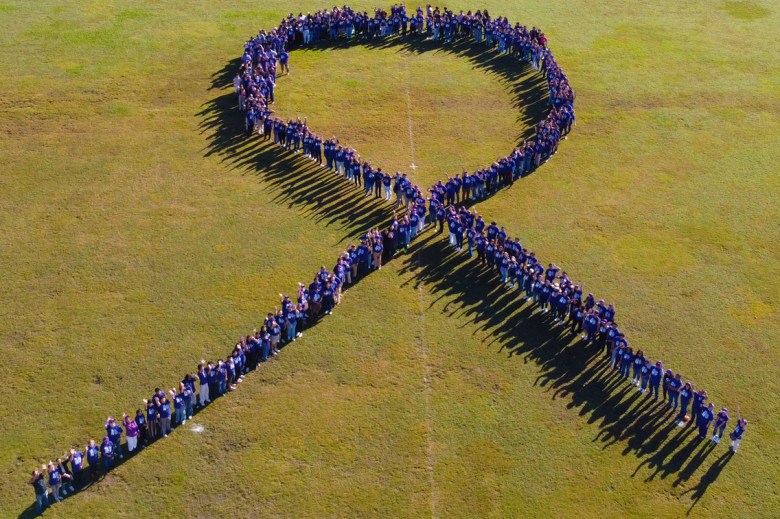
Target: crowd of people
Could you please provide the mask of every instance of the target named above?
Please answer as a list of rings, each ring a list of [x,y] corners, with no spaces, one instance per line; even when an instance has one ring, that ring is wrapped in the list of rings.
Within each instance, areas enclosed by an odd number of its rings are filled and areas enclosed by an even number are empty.
[[[661,399],[681,427],[694,423],[701,438],[706,438],[713,426],[712,442],[720,442],[730,418],[725,406],[717,414],[708,394],[639,349],[635,351],[618,326],[615,307],[589,293],[552,262],[546,265],[494,220],[488,223],[470,205],[533,171],[550,158],[574,125],[574,93],[547,45],[543,31],[511,23],[504,17],[493,17],[485,10],[457,14],[429,6],[408,13],[403,4],[392,6],[389,11],[378,9],[370,16],[345,7],[285,18],[276,29],[261,32],[246,43],[240,66],[233,83],[240,110],[245,113],[247,135],[257,134],[285,149],[303,155],[363,189],[363,195],[395,202],[394,217],[386,229],[371,229],[340,253],[331,269],[321,266],[308,284],[300,283],[294,296],[280,294],[280,304],[249,334],[239,338],[227,356],[213,361],[202,360],[194,373],[186,373],[177,386],[167,391],[158,387],[132,415],[123,414],[120,421],[108,416],[104,424],[106,433],[99,443],[94,439],[33,471],[31,479],[39,512],[105,474],[118,462],[173,432],[214,400],[236,389],[245,375],[279,354],[282,348],[302,337],[303,331],[331,313],[341,301],[345,290],[398,254],[406,251],[413,240],[430,225],[437,234],[446,231],[451,247],[495,274],[500,281],[551,319],[551,325],[567,327],[570,333],[603,349],[606,362],[648,398]],[[388,38],[395,36],[441,41],[464,40],[511,55],[530,64],[546,77],[549,90],[548,115],[536,126],[535,136],[486,168],[450,176],[424,191],[404,173],[389,174],[363,160],[353,149],[334,139],[323,139],[309,128],[305,119],[285,120],[272,116],[277,70],[289,74],[289,50],[323,40]],[[748,422],[740,416],[730,436],[732,453],[738,450]]]

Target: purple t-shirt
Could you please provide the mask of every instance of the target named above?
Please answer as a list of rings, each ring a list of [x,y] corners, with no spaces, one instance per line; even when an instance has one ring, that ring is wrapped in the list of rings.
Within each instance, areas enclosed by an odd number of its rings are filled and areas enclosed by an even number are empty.
[[[125,424],[125,433],[127,437],[134,437],[138,436],[139,432],[137,423],[133,419]]]

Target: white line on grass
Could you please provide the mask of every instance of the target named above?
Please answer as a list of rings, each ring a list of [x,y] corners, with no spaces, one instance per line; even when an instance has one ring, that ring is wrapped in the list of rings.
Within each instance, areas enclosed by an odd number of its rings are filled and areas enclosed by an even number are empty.
[[[424,306],[422,287],[418,287],[418,296],[420,311],[420,325],[416,339],[418,349],[424,369],[423,378],[423,385],[425,412],[425,431],[427,447],[427,469],[431,494],[430,497],[431,517],[434,519],[437,517],[437,494],[434,474],[435,468],[434,447],[432,437],[432,419],[431,396],[432,392],[431,375],[431,367],[429,362],[428,351],[423,334],[425,328],[424,317]]]
[[[411,77],[408,62],[409,55],[407,52],[404,56],[405,82],[405,88],[407,104],[407,108],[408,130],[410,147],[411,161],[410,168],[416,172],[417,167],[415,163],[415,149],[412,118],[412,101],[410,84],[411,86]]]
[[[418,288],[420,312],[420,327],[416,340],[424,368],[423,382],[427,452],[427,469],[431,494],[430,499],[431,515],[433,519],[437,518],[437,502],[434,472],[435,468],[434,449],[432,438],[432,419],[431,396],[432,391],[431,378],[431,367],[429,363],[428,352],[423,335],[424,325],[424,305],[422,287]],[[405,88],[407,103],[407,114],[410,151],[412,161],[410,166],[415,173],[417,168],[415,162],[415,149],[412,114],[411,77],[408,63],[409,53],[405,53],[404,58],[405,80]]]

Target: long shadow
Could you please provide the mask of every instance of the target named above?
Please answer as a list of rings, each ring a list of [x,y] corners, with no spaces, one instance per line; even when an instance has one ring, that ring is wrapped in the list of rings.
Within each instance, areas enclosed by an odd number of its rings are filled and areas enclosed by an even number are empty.
[[[397,49],[397,52],[420,55],[428,53],[439,54],[449,54],[468,61],[475,70],[480,70],[497,80],[513,97],[512,107],[518,112],[517,120],[524,128],[516,138],[517,144],[535,136],[535,125],[545,118],[549,111],[549,94],[545,77],[542,72],[536,70],[528,63],[508,54],[499,54],[496,49],[477,44],[470,40],[453,40],[450,44],[418,37],[407,37],[380,38],[364,40],[325,40],[313,45],[298,49],[295,53],[306,52],[325,52],[361,45],[371,49]]]
[[[259,138],[255,135],[247,138],[244,128],[243,114],[238,110],[236,97],[232,91],[232,76],[238,68],[240,60],[234,58],[213,74],[210,89],[227,88],[227,92],[205,103],[196,114],[201,134],[207,138],[203,156],[220,156],[222,162],[231,170],[255,175],[276,192],[275,202],[300,206],[304,216],[326,226],[336,225],[345,232],[339,241],[352,237],[368,228],[380,226],[389,220],[393,210],[392,204],[364,197],[362,191],[349,185],[347,181],[305,159]],[[453,54],[468,60],[477,68],[493,76],[513,93],[513,106],[518,112],[518,121],[525,128],[517,138],[517,143],[530,138],[535,134],[535,127],[548,113],[548,94],[545,77],[525,62],[472,43],[462,41],[447,45],[421,39],[404,39],[395,37],[381,40],[358,40],[327,42],[295,51],[296,53],[332,51],[361,44],[371,48],[397,48],[399,52],[420,54],[429,52]]]
[[[476,333],[484,333],[494,339],[487,347],[538,366],[540,372],[535,385],[551,394],[552,399],[569,398],[568,409],[579,409],[579,414],[598,427],[599,431],[593,441],[598,442],[606,449],[617,444],[623,445],[622,456],[632,455],[641,460],[633,476],[643,469],[650,471],[645,482],[678,474],[674,487],[691,477],[705,461],[715,446],[707,441],[699,442],[692,424],[682,428],[677,427],[676,414],[662,402],[656,402],[641,393],[607,364],[602,347],[593,343],[585,344],[581,339],[524,300],[517,289],[501,284],[497,274],[479,265],[476,258],[469,260],[461,253],[455,252],[441,236],[429,231],[413,246],[410,256],[404,257],[401,272],[413,275],[405,283],[424,288],[435,296],[430,308],[439,305],[445,315],[457,315],[462,326],[473,325]],[[708,470],[707,485],[720,473],[721,468]]]
[[[200,120],[199,128],[207,143],[202,152],[207,157],[217,155],[230,170],[259,177],[274,190],[276,203],[300,208],[303,215],[325,226],[336,225],[346,233],[338,242],[388,222],[393,211],[393,205],[371,196],[364,196],[363,191],[336,174],[299,155],[283,150],[269,141],[262,141],[255,135],[247,137],[232,87],[229,92],[220,95],[203,104],[195,115]],[[481,324],[484,329],[493,329],[501,347],[519,336],[518,328],[528,326],[535,331],[524,343],[509,351],[509,356],[525,355],[525,360],[538,361],[544,372],[539,385],[551,384],[551,389],[562,387],[564,392],[580,396],[582,387],[591,387],[589,394],[608,396],[601,385],[589,383],[590,378],[567,361],[574,350],[577,362],[586,363],[598,353],[591,348],[569,348],[562,354],[561,347],[568,338],[564,332],[550,333],[549,321],[517,303],[517,297],[502,292],[493,275],[481,272],[478,293],[469,292],[472,282],[454,284],[440,299],[457,290],[461,295],[460,303],[451,312],[472,317],[461,326],[471,323]],[[516,138],[519,143],[534,136],[536,124],[546,116],[549,109],[545,77],[525,63],[469,42],[457,42],[446,46],[426,40],[393,38],[383,40],[339,42],[307,48],[311,51],[326,51],[361,43],[373,48],[398,47],[399,51],[415,53],[440,52],[453,54],[470,60],[474,66],[496,77],[514,96],[513,107],[519,111],[518,120],[526,129]],[[241,61],[237,58],[225,63],[221,69],[212,74],[209,90],[223,90],[232,86],[232,78]],[[452,256],[445,263],[427,264],[417,282],[430,283],[457,265]],[[422,243],[434,243],[425,254],[427,260],[435,261],[432,254],[443,252],[442,242],[428,237],[416,243],[416,251]],[[417,269],[419,255],[407,256],[405,269]],[[483,311],[473,311],[489,295],[498,298]],[[146,452],[144,447],[114,464],[114,468]],[[33,517],[37,515],[33,504],[20,512],[19,517]],[[78,492],[102,480],[106,475],[102,473]],[[319,323],[321,318],[310,318],[306,330]],[[364,276],[360,276],[348,289],[358,285]],[[484,293],[484,287],[492,287],[489,292]],[[196,408],[195,415],[205,408]]]
[[[691,506],[687,512],[687,515],[690,515],[694,508],[707,491],[709,487],[718,477],[728,463],[733,458],[734,453],[729,450],[718,458],[710,467],[702,477],[697,485],[683,493],[683,495],[690,493],[692,502]]]
[[[336,225],[344,234],[339,241],[355,236],[367,229],[382,225],[391,219],[393,205],[371,196],[366,198],[363,191],[350,183],[341,176],[318,165],[301,155],[286,151],[269,141],[264,141],[255,135],[248,139],[243,130],[243,121],[235,105],[235,97],[232,92],[220,96],[207,103],[198,114],[201,119],[201,131],[208,134],[209,145],[205,152],[206,156],[219,155],[230,170],[259,177],[274,193],[273,200],[277,203],[299,208],[302,215],[324,226]]]

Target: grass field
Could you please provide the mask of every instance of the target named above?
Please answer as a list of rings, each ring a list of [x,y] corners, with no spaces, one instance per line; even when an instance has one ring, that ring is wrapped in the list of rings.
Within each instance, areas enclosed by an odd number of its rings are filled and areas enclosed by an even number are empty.
[[[780,2],[567,1],[447,5],[455,10],[481,7],[543,29],[577,93],[577,125],[554,159],[533,175],[476,207],[485,217],[500,219],[543,259],[556,262],[589,290],[617,304],[619,320],[633,342],[707,389],[716,404],[740,409],[751,423],[739,454],[726,463],[724,444],[709,454],[605,373],[589,351],[551,332],[541,321],[454,256],[440,239],[425,234],[412,250],[349,290],[336,312],[193,421],[203,432],[187,426],[124,464],[96,485],[46,512],[46,516],[433,517],[777,517],[780,513],[779,323],[780,217],[777,137],[780,133]],[[291,291],[369,225],[385,222],[391,209],[362,198],[308,163],[239,137],[242,127],[226,80],[246,38],[288,14],[290,2],[81,2],[0,0],[0,323],[0,352],[0,518],[26,514],[33,500],[27,477],[34,466],[99,435],[104,417],[134,410],[154,386],[172,385],[201,358],[221,356],[277,302],[277,293]],[[290,76],[279,79],[277,111],[306,117],[321,135],[337,135],[385,170],[408,169],[421,185],[505,155],[529,127],[532,75],[509,76],[503,63],[483,68],[477,55],[412,45],[295,51]],[[294,12],[327,7],[305,0]]]

